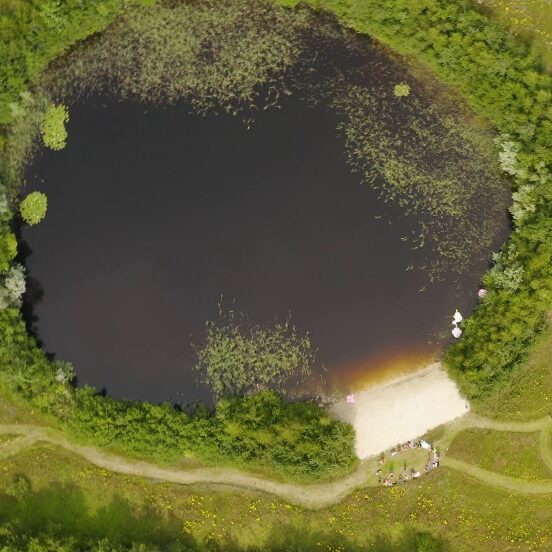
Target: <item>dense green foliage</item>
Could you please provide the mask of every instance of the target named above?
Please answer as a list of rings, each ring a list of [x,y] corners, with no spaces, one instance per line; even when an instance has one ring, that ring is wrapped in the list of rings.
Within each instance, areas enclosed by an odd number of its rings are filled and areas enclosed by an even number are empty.
[[[35,191],[28,194],[20,203],[20,212],[24,221],[31,225],[37,224],[45,217],[47,209],[47,197],[44,193]]]
[[[47,110],[41,125],[41,132],[43,141],[45,145],[54,150],[58,150],[62,149],[66,146],[67,136],[67,132],[65,125],[69,119],[68,109],[63,105],[51,105]]]
[[[5,272],[9,267],[11,262],[17,254],[17,239],[15,235],[11,232],[6,230],[0,234],[0,272]]]
[[[91,389],[76,392],[75,407],[66,423],[70,434],[82,441],[104,447],[110,447],[133,456],[146,457],[165,462],[174,462],[184,457],[193,456],[207,464],[223,464],[265,468],[271,471],[304,477],[334,475],[350,469],[354,465],[353,432],[351,427],[332,420],[323,409],[313,404],[302,402],[285,402],[274,393],[266,391],[241,399],[237,398],[218,401],[215,415],[200,408],[193,416],[177,411],[170,405],[153,405],[149,403],[119,401],[98,395]]]
[[[289,320],[284,323],[278,323],[271,327],[263,327],[249,322],[245,316],[233,314],[221,315],[219,321],[207,323],[205,342],[197,351],[198,359],[197,369],[205,374],[205,378],[216,397],[243,395],[248,392],[269,387],[279,387],[293,376],[301,377],[309,375],[314,355],[311,341],[308,335],[301,336]]]
[[[62,2],[54,0],[11,0],[0,3],[0,57],[3,61],[0,67],[0,123],[4,124],[13,121],[22,102],[21,93],[25,93],[32,85],[36,84],[47,64],[74,43],[106,27],[119,12],[123,4],[123,0],[103,0],[91,1],[69,0]]]
[[[550,173],[552,162],[552,76],[543,71],[537,55],[529,46],[521,43],[482,14],[468,0],[385,0],[309,0],[309,4],[331,10],[347,25],[360,32],[371,34],[402,53],[413,55],[431,66],[441,79],[459,89],[476,112],[489,118],[500,132],[509,154],[515,158],[514,165],[503,164],[503,169],[514,176],[514,205],[515,229],[511,236],[498,270],[519,272],[519,266],[524,272],[516,291],[500,286],[500,279],[489,279],[489,294],[465,325],[463,337],[447,354],[448,365],[458,378],[468,396],[474,398],[483,397],[524,358],[529,345],[543,327],[545,313],[552,305],[552,177]],[[296,1],[282,0],[282,4],[295,5]]]

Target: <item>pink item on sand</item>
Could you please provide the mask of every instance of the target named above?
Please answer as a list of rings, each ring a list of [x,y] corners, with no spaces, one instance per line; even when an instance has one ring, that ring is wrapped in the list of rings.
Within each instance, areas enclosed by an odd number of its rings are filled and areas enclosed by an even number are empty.
[[[350,394],[346,396],[346,403],[349,404],[355,404],[356,400],[355,396],[354,394]]]

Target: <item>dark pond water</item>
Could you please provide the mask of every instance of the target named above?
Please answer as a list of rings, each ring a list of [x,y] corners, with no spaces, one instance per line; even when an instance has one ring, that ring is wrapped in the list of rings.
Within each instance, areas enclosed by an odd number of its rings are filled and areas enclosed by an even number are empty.
[[[376,193],[348,170],[334,115],[320,108],[309,108],[293,96],[278,110],[260,111],[249,131],[238,117],[222,115],[203,117],[190,114],[187,105],[159,108],[99,99],[72,106],[68,147],[60,152],[42,152],[28,172],[28,189],[41,189],[49,195],[49,211],[43,223],[22,233],[32,251],[26,261],[31,277],[41,285],[44,295],[34,306],[36,331],[46,350],[75,365],[80,383],[103,387],[113,396],[141,399],[186,401],[208,396],[192,368],[195,358],[190,344],[201,341],[206,320],[214,318],[221,295],[260,324],[286,318],[288,312],[300,330],[309,331],[318,350],[318,377],[345,391],[357,379],[397,358],[417,359],[436,350],[450,334],[450,318],[456,307],[467,313],[475,303],[482,266],[458,282],[452,276],[431,285],[425,272],[404,270],[410,265],[421,265],[426,254],[401,240],[409,228],[400,211],[379,201]]]

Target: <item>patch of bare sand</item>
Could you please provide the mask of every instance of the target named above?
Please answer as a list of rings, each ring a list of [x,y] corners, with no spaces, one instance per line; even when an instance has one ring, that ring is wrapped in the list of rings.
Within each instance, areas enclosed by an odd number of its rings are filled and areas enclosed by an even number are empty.
[[[347,404],[345,398],[331,406],[331,411],[337,418],[352,424],[356,432],[356,450],[358,457],[362,459],[375,455],[400,443],[417,438],[429,430],[463,415],[469,411],[469,404],[460,394],[456,385],[438,363],[433,363],[422,370],[355,392],[355,404]]]

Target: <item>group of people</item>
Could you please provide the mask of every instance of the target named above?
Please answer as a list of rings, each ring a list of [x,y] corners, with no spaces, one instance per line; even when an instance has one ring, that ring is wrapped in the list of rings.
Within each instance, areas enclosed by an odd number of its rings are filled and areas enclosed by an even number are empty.
[[[391,450],[391,456],[394,457],[400,452],[410,449],[421,448],[428,450],[428,459],[425,468],[425,472],[429,473],[435,468],[439,467],[440,461],[440,456],[436,449],[431,444],[424,440],[418,441],[409,441],[397,446]],[[406,464],[396,479],[394,472],[389,473],[387,477],[383,477],[381,468],[376,471],[378,478],[378,482],[387,487],[392,487],[398,483],[421,477],[420,471],[412,469],[408,470]],[[380,465],[385,463],[385,454],[382,454],[378,460]]]

